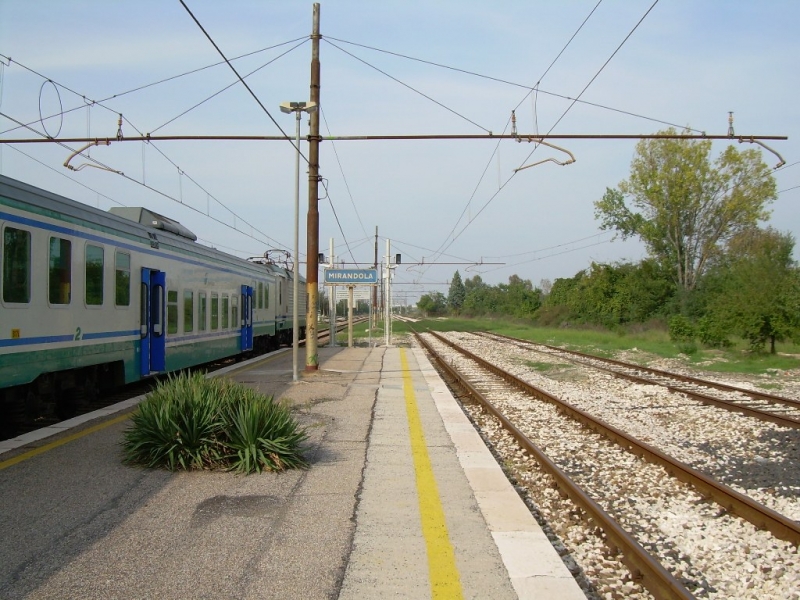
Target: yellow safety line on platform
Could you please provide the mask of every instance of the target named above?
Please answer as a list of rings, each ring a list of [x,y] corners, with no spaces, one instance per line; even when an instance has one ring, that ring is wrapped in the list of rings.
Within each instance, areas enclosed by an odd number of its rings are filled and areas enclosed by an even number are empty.
[[[87,428],[78,432],[23,453],[5,461],[0,461],[0,470],[4,469],[65,444],[120,422],[129,418],[130,414],[126,413],[97,425]]]
[[[430,576],[431,596],[433,600],[463,598],[461,585],[453,548],[449,538],[444,512],[439,495],[435,478],[427,449],[405,350],[400,348],[400,357],[403,376],[403,385],[416,478],[422,529],[426,544]]]

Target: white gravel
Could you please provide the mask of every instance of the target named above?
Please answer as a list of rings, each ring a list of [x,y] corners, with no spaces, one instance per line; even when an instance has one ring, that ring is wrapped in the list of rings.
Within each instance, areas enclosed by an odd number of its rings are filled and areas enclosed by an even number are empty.
[[[690,487],[671,478],[662,468],[645,462],[598,435],[586,430],[548,405],[508,391],[493,396],[499,408],[580,485],[693,591],[700,598],[800,598],[800,564],[796,548],[705,501]],[[513,346],[468,334],[447,334],[453,339],[460,339],[469,349],[541,388],[739,489],[791,518],[800,518],[799,488],[795,480],[786,481],[787,471],[797,476],[798,453],[796,433],[672,394],[656,386],[634,385],[594,369],[539,356]],[[483,426],[506,464],[525,487],[541,513],[568,548],[602,598],[645,597],[625,575],[625,568],[601,552],[603,542],[589,528],[574,524],[576,512],[549,497],[556,492],[530,461],[517,455],[516,445],[508,442],[491,425]],[[534,363],[557,363],[545,375],[530,366]],[[451,351],[447,354],[457,366],[464,361]]]

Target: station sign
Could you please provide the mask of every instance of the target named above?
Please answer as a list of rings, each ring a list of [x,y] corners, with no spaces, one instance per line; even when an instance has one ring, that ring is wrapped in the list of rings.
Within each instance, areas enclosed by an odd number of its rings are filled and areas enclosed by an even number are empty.
[[[372,290],[366,287],[361,288],[355,288],[353,291],[353,299],[355,302],[362,301],[370,301],[372,294]],[[337,303],[343,300],[348,300],[349,294],[348,286],[338,286],[334,288],[335,290],[335,294],[334,298]]]
[[[324,269],[324,283],[327,285],[378,285],[378,274],[377,269]]]

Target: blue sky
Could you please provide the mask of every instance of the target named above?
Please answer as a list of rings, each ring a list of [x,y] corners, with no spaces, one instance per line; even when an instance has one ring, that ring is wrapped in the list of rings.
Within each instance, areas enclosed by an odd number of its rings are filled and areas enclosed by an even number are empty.
[[[674,124],[714,134],[726,134],[728,111],[734,111],[736,135],[788,135],[790,140],[769,143],[791,165],[775,173],[779,193],[769,224],[800,238],[800,165],[798,89],[800,3],[792,2],[659,1],[636,28],[654,0],[541,2],[362,2],[336,0],[321,3],[322,135],[503,133],[515,107],[520,133],[647,134]],[[592,203],[627,177],[636,142],[613,140],[553,141],[573,153],[578,162],[564,167],[550,162],[514,174],[514,169],[528,162],[566,155],[541,147],[528,159],[532,147],[528,143],[477,141],[323,141],[320,168],[330,195],[320,201],[320,247],[326,253],[332,236],[338,257],[365,265],[372,262],[375,226],[379,228],[381,256],[388,236],[405,263],[397,270],[396,300],[414,302],[423,291],[443,291],[455,271],[496,284],[515,274],[534,283],[573,275],[593,262],[638,261],[644,254],[638,242],[614,240],[598,228]],[[219,56],[178,0],[98,1],[0,0],[1,138],[39,137],[31,130],[13,130],[15,119],[60,136],[115,137],[118,113],[124,114],[123,134],[202,135],[280,135],[280,131],[240,83],[191,109],[236,79],[225,64],[130,93],[135,88],[219,62]],[[91,155],[136,181],[90,167],[72,173],[62,166],[70,151],[52,144],[0,146],[0,173],[104,209],[114,205],[145,206],[182,222],[206,243],[241,256],[261,255],[268,246],[292,248],[294,215],[294,149],[286,141],[125,143],[91,149]],[[295,120],[277,109],[282,101],[308,99],[312,2],[185,1],[228,58],[275,46],[233,62],[248,83],[283,131],[293,136]],[[301,259],[305,258],[306,177],[301,173]],[[512,85],[362,47],[367,46],[518,84]],[[577,104],[558,96],[576,97],[597,75]],[[594,12],[570,44],[566,44],[594,8]],[[778,160],[766,151],[763,159],[772,167]],[[714,142],[715,156],[730,142]],[[61,117],[39,121],[43,117],[69,110]],[[537,95],[525,90],[539,82]]]

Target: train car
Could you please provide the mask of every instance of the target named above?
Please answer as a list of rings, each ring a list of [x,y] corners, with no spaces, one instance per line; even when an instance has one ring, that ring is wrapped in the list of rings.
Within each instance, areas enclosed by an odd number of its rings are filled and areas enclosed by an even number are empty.
[[[105,212],[0,175],[0,264],[0,419],[6,427],[56,412],[62,419],[103,390],[148,377],[292,342],[292,271],[261,258],[245,260],[196,243],[196,236],[177,222],[143,208],[116,207]],[[300,303],[300,337],[305,337],[305,284],[301,277],[303,291]]]

